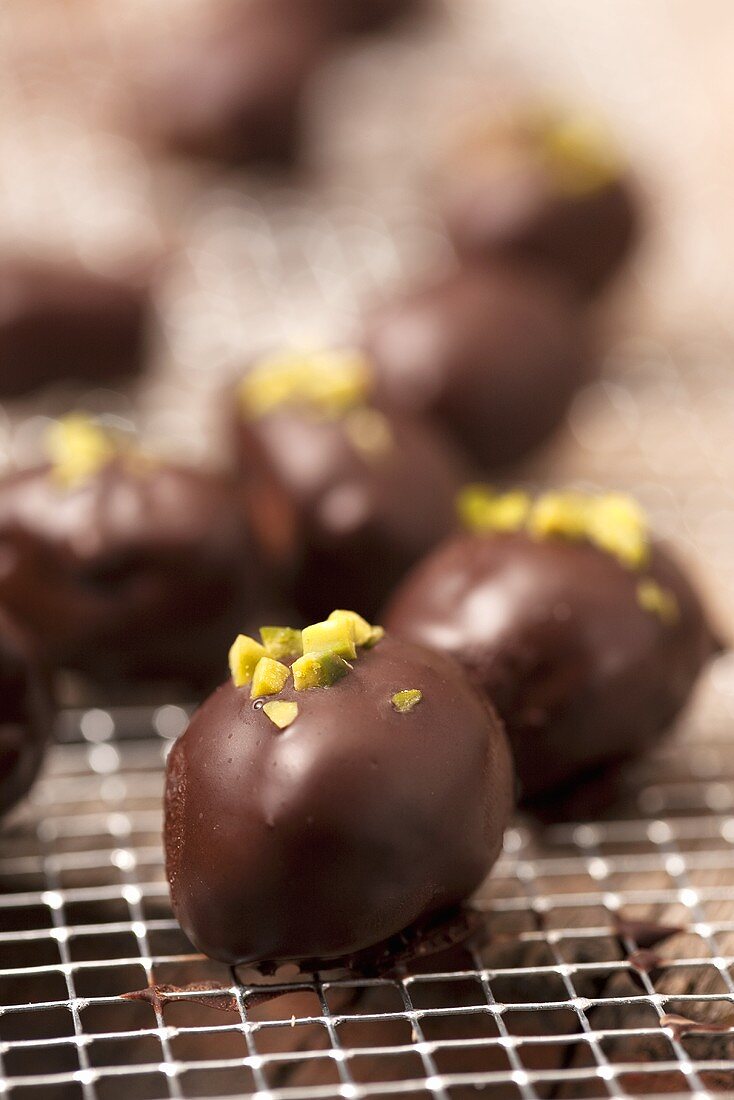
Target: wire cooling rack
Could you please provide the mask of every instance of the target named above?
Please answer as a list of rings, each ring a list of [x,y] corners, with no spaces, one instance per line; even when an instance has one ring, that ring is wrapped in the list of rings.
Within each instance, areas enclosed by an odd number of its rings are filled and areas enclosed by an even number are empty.
[[[508,833],[501,862],[474,902],[479,928],[470,940],[381,978],[328,980],[240,975],[195,953],[170,913],[160,846],[162,767],[167,748],[187,718],[178,706],[68,712],[62,717],[62,738],[31,798],[0,839],[0,1091],[25,1100],[237,1096],[268,1098],[415,1096],[443,1098],[632,1096],[734,1090],[734,1034],[724,1030],[734,1023],[734,745],[728,736],[734,702],[734,660],[725,656],[713,668],[679,746],[667,748],[629,774],[626,792],[608,820],[539,827],[519,820]],[[195,988],[151,1003],[123,996],[155,985]],[[708,1025],[712,1031],[681,1033],[666,1018],[680,1016]],[[653,963],[639,950],[657,937]]]

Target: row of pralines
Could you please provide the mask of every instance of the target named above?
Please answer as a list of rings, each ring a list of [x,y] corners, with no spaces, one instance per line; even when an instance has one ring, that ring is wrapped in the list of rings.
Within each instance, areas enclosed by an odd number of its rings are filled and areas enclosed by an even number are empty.
[[[259,638],[238,634],[229,652],[230,678],[205,701],[169,754],[166,779],[165,852],[173,909],[189,939],[204,953],[229,963],[272,967],[294,961],[307,970],[343,963],[356,967],[390,962],[390,947],[465,899],[494,865],[514,801],[516,776],[524,799],[541,804],[552,796],[586,793],[596,812],[622,763],[652,747],[678,714],[704,665],[719,648],[695,592],[666,552],[651,539],[642,510],[626,496],[554,492],[532,499],[520,490],[500,495],[472,486],[461,496],[460,509],[468,530],[439,545],[399,586],[386,609],[385,629],[346,609],[304,628],[263,626]]]
[[[639,210],[626,165],[598,121],[577,111],[518,108],[512,118],[484,117],[452,152],[436,185],[451,238],[461,262],[457,272],[392,298],[365,318],[356,341],[370,354],[389,398],[398,404],[436,406],[490,469],[516,460],[543,441],[557,425],[576,389],[595,374],[584,302],[604,289],[629,255],[639,235]],[[151,291],[162,260],[117,277],[98,274],[69,261],[6,252],[0,259],[0,397],[13,397],[59,382],[99,384],[142,373],[146,363]],[[279,3],[313,5],[325,0],[264,0],[270,19]],[[196,83],[175,81],[175,102],[180,106]],[[258,4],[240,5],[243,19],[253,18]],[[230,37],[223,42],[241,72]],[[485,420],[471,413],[477,405],[485,407]],[[269,80],[278,70],[264,69]],[[242,124],[237,113],[230,125]]]
[[[70,669],[101,685],[177,683],[200,695],[221,677],[223,649],[249,622],[287,620],[293,603],[300,602],[303,618],[336,604],[358,604],[371,618],[412,563],[419,562],[392,594],[384,622],[393,633],[454,654],[500,709],[512,742],[525,799],[535,801],[584,775],[607,781],[610,764],[622,761],[661,732],[677,713],[714,644],[696,596],[666,553],[651,541],[644,516],[633,500],[617,494],[546,493],[534,500],[523,490],[500,494],[446,480],[445,514],[437,524],[441,467],[437,452],[420,441],[426,427],[392,418],[363,402],[364,361],[326,358],[284,359],[246,377],[233,419],[242,467],[239,481],[161,461],[82,415],[55,422],[48,434],[49,463],[0,482],[0,596],[8,660],[5,722],[32,730],[20,754],[12,737],[5,774],[15,773],[23,756],[23,783],[12,782],[7,807],[28,784],[40,759],[48,703],[18,653],[48,672]],[[18,722],[19,702],[29,694],[24,721]],[[274,571],[281,582],[279,595],[267,584]],[[283,669],[264,665],[262,675],[283,676]]]

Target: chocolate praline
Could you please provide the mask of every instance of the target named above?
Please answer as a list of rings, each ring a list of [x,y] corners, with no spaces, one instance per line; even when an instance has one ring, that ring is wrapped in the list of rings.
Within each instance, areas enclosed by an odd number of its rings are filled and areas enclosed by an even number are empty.
[[[64,382],[87,382],[101,385],[140,372],[143,366],[147,301],[147,290],[143,282],[100,275],[71,262],[65,263],[20,255],[0,257],[0,397],[16,397],[50,384]]]
[[[289,0],[255,0],[247,4],[217,4],[178,41],[165,43],[145,64],[139,83],[139,126],[150,141],[175,154],[239,165],[255,162],[290,164],[299,152],[305,91],[328,40],[323,20],[313,19],[305,6]]]
[[[24,629],[38,658],[48,667],[77,670],[96,682],[169,681],[190,686],[212,685],[221,674],[221,647],[256,606],[260,617],[263,584],[257,560],[232,487],[217,476],[162,461],[140,466],[119,455],[73,485],[60,484],[49,465],[17,473],[0,480],[0,603]]]
[[[393,595],[384,620],[391,633],[453,655],[495,703],[505,722],[525,803],[560,794],[605,769],[643,753],[658,741],[687,701],[698,675],[717,647],[699,599],[687,579],[663,547],[653,543],[645,576],[671,597],[677,610],[670,620],[640,604],[641,575],[588,542],[554,538],[537,539],[525,532],[505,533],[463,533],[446,542],[418,565]]]
[[[444,210],[448,230],[461,257],[490,260],[511,259],[539,266],[567,278],[581,296],[590,297],[599,293],[619,270],[639,239],[641,221],[638,201],[626,167],[599,126],[572,115],[519,115],[508,123],[491,127],[457,152],[446,174]]]
[[[465,267],[442,281],[411,292],[376,310],[365,322],[362,342],[373,365],[376,402],[391,410],[430,416],[449,430],[485,470],[496,470],[517,461],[546,440],[561,422],[575,392],[596,373],[585,322],[564,286],[535,273],[505,266]]]
[[[258,417],[244,416],[237,402],[234,417],[235,438],[249,522],[271,560],[278,562],[289,602],[307,618],[318,618],[335,606],[357,604],[371,616],[407,569],[456,527],[454,499],[466,470],[466,461],[431,424],[383,414],[365,405],[336,416],[323,416],[302,405],[286,404]]]
[[[248,690],[227,681],[203,704],[168,756],[165,811],[166,864],[175,914],[192,942],[207,954],[230,963],[301,961],[311,966],[330,960],[355,957],[425,917],[461,901],[478,885],[498,855],[512,800],[511,766],[501,723],[455,662],[441,655],[386,637],[369,650],[360,650],[349,673],[330,687],[296,691],[291,679],[277,698],[298,705],[297,718],[280,731]],[[422,692],[422,701],[405,713],[395,709],[391,697],[405,688]]]
[[[0,815],[6,813],[30,788],[40,768],[51,729],[53,710],[47,679],[31,657],[26,641],[5,613],[0,611]]]

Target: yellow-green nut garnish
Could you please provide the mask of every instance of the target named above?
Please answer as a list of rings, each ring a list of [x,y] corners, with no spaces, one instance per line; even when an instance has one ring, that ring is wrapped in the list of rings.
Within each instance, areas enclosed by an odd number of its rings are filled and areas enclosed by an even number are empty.
[[[587,536],[595,545],[617,558],[621,564],[629,568],[638,569],[645,565],[649,556],[649,545],[646,515],[637,502],[630,497],[619,493],[610,493],[594,499],[589,514]]]
[[[294,404],[308,407],[325,416],[341,416],[348,410],[364,402],[370,387],[370,371],[368,362],[363,354],[357,350],[343,349],[324,349],[316,351],[289,351],[264,358],[253,366],[240,384],[239,393],[243,411],[247,417],[259,418],[285,405]]]
[[[470,530],[479,532],[484,531],[508,532],[517,531],[525,524],[530,512],[531,502],[529,495],[521,490],[514,490],[500,494],[483,485],[471,484],[462,489],[457,498],[457,509],[461,522]]]
[[[418,703],[420,703],[423,697],[422,692],[418,689],[404,689],[394,694],[391,698],[391,702],[396,711],[403,713],[407,713],[413,710]]]
[[[654,580],[647,578],[640,581],[637,586],[637,602],[645,610],[658,616],[665,625],[673,625],[677,622],[679,615],[679,608],[677,599],[671,591],[663,588]]]
[[[328,651],[348,659],[356,659],[356,650],[354,628],[351,619],[328,619],[304,628],[302,631],[303,655]]]
[[[255,667],[252,678],[251,695],[252,699],[259,696],[278,694],[284,687],[290,674],[288,666],[266,656],[260,659]]]
[[[297,703],[284,700],[274,700],[264,704],[261,709],[271,721],[281,730],[286,728],[292,724],[298,715],[299,708]]]
[[[70,414],[51,424],[46,435],[46,448],[51,460],[53,476],[65,486],[70,486],[85,480],[99,471],[114,457],[118,450],[113,439],[86,414]]]
[[[573,491],[553,491],[541,494],[533,504],[528,517],[528,529],[530,533],[539,538],[558,536],[570,539],[583,539],[587,534],[589,511],[592,501],[587,495]]]
[[[252,681],[255,669],[261,659],[267,656],[265,648],[253,638],[245,635],[238,635],[229,651],[229,668],[235,687],[241,687]]]
[[[373,626],[357,613],[349,610],[333,610],[327,620],[351,624],[355,645],[359,647],[370,648],[376,644],[384,635],[384,629],[379,626]]]
[[[546,118],[545,124],[539,127],[539,142],[544,160],[553,178],[555,185],[562,194],[580,196],[592,194],[602,189],[619,177],[622,168],[620,155],[609,133],[598,118],[582,114],[559,114]]]
[[[303,653],[301,630],[288,627],[265,626],[260,628],[260,633],[262,641],[268,656],[276,660],[296,658]]]
[[[306,653],[291,665],[295,689],[299,691],[331,686],[346,675],[350,670],[350,666],[344,658],[332,650]]]

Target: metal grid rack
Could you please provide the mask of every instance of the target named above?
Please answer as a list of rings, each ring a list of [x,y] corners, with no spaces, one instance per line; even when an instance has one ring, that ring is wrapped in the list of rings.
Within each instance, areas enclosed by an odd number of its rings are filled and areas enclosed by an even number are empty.
[[[228,969],[193,952],[169,911],[159,840],[162,764],[166,749],[186,718],[179,708],[66,713],[61,744],[27,804],[0,840],[0,1024],[1,1090],[17,1100],[50,1100],[257,1095],[261,1099],[416,1095],[436,1098],[621,1096],[729,1091],[734,1087],[734,1032],[716,1030],[734,1023],[734,785],[734,746],[726,737],[734,699],[734,663],[722,657],[710,676],[681,746],[668,748],[630,774],[626,795],[607,821],[556,825],[542,832],[529,821],[517,821],[508,834],[501,862],[475,901],[481,935],[383,978],[323,980],[236,978]],[[652,971],[640,966],[635,936],[640,920],[667,927]],[[161,1006],[121,996],[154,984],[202,984],[202,991],[170,996]],[[677,1035],[662,1018],[670,1013],[710,1024],[713,1032]]]

